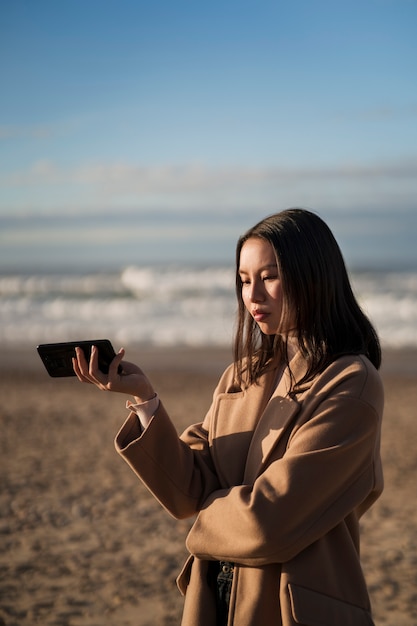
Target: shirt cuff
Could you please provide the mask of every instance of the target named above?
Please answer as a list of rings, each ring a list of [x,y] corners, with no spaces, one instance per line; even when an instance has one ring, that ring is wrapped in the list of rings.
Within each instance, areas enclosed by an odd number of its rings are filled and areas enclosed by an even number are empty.
[[[151,419],[155,413],[159,406],[160,401],[158,396],[155,393],[155,396],[146,402],[135,404],[128,400],[126,403],[126,408],[136,413],[137,416],[143,429],[147,427]]]

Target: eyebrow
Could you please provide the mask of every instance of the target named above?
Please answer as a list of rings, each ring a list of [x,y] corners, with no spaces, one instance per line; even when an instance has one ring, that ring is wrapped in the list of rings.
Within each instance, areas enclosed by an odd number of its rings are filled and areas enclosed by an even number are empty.
[[[278,267],[276,263],[272,263],[274,264],[269,264],[261,267],[260,269],[259,267],[259,271],[264,271],[264,270],[273,268],[274,269],[278,269]],[[239,268],[239,274],[249,274],[247,273],[249,272],[244,269]]]

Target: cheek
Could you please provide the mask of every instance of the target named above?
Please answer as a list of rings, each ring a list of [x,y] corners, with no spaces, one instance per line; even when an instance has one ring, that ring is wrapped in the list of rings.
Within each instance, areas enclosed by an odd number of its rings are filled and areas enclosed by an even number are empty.
[[[241,296],[245,307],[249,310],[250,304],[250,299],[248,294],[244,287],[243,287],[241,291]]]
[[[281,306],[283,301],[283,297],[282,288],[280,284],[279,285],[275,285],[269,292],[269,294],[270,298],[276,302],[279,306]]]
[[[275,313],[279,318],[280,319],[283,314],[284,306],[284,301],[282,291],[280,288],[275,290],[270,294],[272,305],[275,311]]]

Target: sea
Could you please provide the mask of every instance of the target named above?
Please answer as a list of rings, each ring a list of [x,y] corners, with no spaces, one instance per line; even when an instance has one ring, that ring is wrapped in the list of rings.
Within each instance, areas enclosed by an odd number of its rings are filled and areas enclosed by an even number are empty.
[[[234,289],[234,250],[237,237],[259,218],[252,211],[244,214],[213,214],[194,216],[181,213],[165,215],[114,214],[98,216],[85,216],[0,219],[0,343],[5,347],[34,346],[42,343],[109,338],[115,347],[143,346],[174,347],[231,346],[235,326],[236,300]],[[377,329],[383,346],[397,348],[417,348],[417,220],[415,210],[401,213],[372,214],[365,211],[324,216],[334,232],[343,252],[356,296]]]

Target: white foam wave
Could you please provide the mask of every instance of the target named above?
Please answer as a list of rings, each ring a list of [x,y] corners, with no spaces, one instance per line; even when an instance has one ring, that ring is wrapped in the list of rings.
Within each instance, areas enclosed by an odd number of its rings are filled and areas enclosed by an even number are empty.
[[[236,305],[234,291],[234,272],[229,268],[215,267],[197,268],[193,267],[145,268],[130,267],[120,274],[108,274],[37,276],[0,276],[0,340],[3,345],[32,344],[96,337],[108,337],[118,346],[140,343],[150,345],[174,346],[179,345],[230,345],[234,329]],[[356,274],[352,277],[354,289],[361,304],[377,328],[384,346],[417,347],[417,273],[376,273]]]
[[[17,296],[26,295],[32,297],[50,297],[56,294],[65,294],[75,296],[91,296],[103,294],[123,294],[126,290],[122,283],[118,274],[91,274],[85,275],[49,274],[47,275],[20,275],[0,276],[0,297]]]

